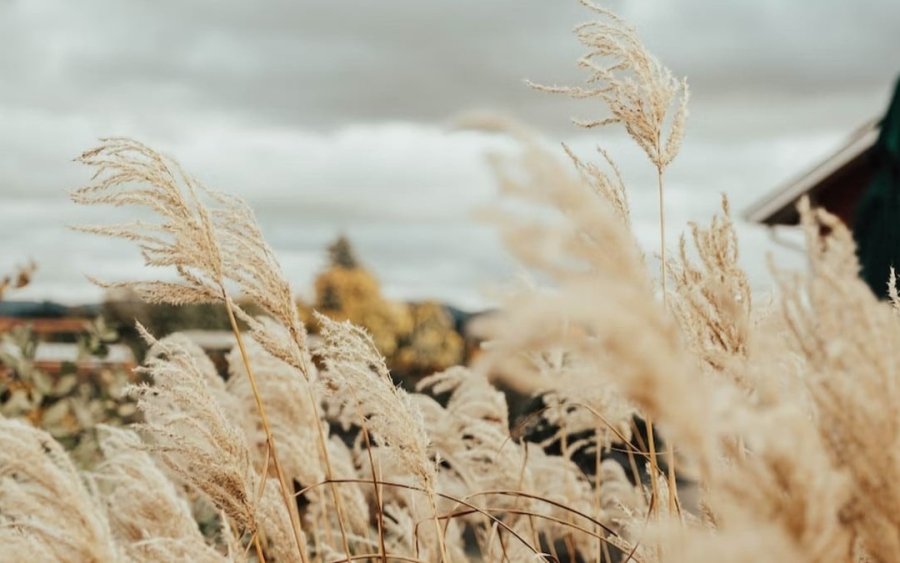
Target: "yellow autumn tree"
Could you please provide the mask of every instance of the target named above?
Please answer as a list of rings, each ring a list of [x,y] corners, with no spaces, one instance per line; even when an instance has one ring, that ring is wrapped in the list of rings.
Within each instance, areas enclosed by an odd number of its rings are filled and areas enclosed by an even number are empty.
[[[462,336],[456,331],[453,318],[444,306],[434,300],[408,305],[412,320],[412,329],[408,336],[401,341],[401,345],[393,359],[393,366],[398,372],[411,375],[435,372],[462,363],[464,354],[464,342]]]
[[[315,309],[334,320],[348,320],[366,329],[371,335],[376,345],[385,357],[390,358],[397,350],[399,340],[412,330],[412,320],[405,304],[391,302],[382,296],[379,283],[375,276],[360,265],[347,237],[341,236],[328,247],[329,267],[315,279]]]

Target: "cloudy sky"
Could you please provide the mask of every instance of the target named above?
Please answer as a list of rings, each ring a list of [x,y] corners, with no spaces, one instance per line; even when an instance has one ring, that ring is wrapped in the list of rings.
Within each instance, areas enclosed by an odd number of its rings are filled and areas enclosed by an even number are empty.
[[[99,298],[83,274],[115,279],[146,275],[133,248],[67,231],[65,225],[106,220],[106,212],[76,208],[65,193],[87,180],[87,172],[70,160],[104,135],[133,136],[177,158],[208,185],[247,197],[296,286],[304,293],[324,260],[323,247],[340,232],[347,233],[393,298],[436,297],[467,308],[485,305],[484,291],[516,272],[491,229],[473,219],[474,210],[496,201],[496,190],[483,155],[504,145],[496,138],[447,128],[459,113],[488,110],[514,116],[539,128],[550,142],[566,141],[585,151],[599,142],[615,155],[630,187],[639,239],[651,250],[657,235],[654,175],[618,130],[581,132],[569,123],[569,116],[596,117],[600,108],[528,90],[522,80],[575,85],[583,78],[573,62],[582,51],[569,30],[591,15],[574,0],[394,0],[286,1],[0,0],[0,272],[33,258],[41,264],[34,285],[17,297],[79,301]],[[757,0],[627,0],[608,4],[636,26],[650,48],[692,87],[691,116],[684,150],[670,170],[667,210],[672,237],[690,220],[706,220],[726,192],[738,212],[826,154],[858,125],[883,112],[900,65],[900,3],[895,0]],[[769,286],[764,257],[771,251],[782,264],[803,264],[799,256],[774,244],[763,230],[741,224],[742,258],[756,289]]]

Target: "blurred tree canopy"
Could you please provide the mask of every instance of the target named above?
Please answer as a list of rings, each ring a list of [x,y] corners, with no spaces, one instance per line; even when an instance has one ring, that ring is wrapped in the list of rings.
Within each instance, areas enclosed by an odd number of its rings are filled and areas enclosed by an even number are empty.
[[[346,236],[340,235],[328,248],[329,259],[332,266],[337,266],[348,269],[353,269],[358,268],[359,264],[354,251],[349,240]]]
[[[367,270],[360,265],[349,241],[342,235],[328,248],[329,266],[315,278],[315,297],[314,308],[324,315],[339,321],[348,320],[367,329],[378,348],[385,357],[389,358],[396,352],[400,338],[412,330],[412,320],[407,309],[403,304],[391,302],[382,296],[379,281]]]
[[[444,306],[437,302],[427,301],[407,306],[412,318],[412,330],[401,339],[399,347],[392,361],[392,367],[401,373],[411,375],[422,375],[442,370],[464,361],[464,341],[461,335],[455,330],[453,318]]]
[[[462,337],[456,332],[453,318],[443,306],[435,302],[408,304],[390,301],[382,295],[379,283],[375,276],[361,265],[349,240],[341,236],[328,247],[329,265],[315,280],[315,309],[335,320],[348,320],[366,329],[394,371],[404,375],[418,375],[446,368],[462,362],[464,347]]]

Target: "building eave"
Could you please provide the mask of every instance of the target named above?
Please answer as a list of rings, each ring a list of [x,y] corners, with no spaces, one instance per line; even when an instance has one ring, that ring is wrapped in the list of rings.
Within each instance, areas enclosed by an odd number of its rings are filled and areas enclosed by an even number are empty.
[[[813,197],[820,188],[825,185],[827,180],[858,159],[862,158],[876,142],[879,131],[879,119],[873,119],[858,129],[839,149],[804,173],[779,187],[745,210],[742,217],[750,222],[768,225],[790,224],[794,222],[791,218],[796,217],[795,206],[802,196],[808,194]]]

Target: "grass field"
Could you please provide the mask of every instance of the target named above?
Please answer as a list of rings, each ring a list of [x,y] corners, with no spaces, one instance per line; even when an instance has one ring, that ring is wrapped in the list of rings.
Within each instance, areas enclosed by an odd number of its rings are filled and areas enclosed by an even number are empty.
[[[860,278],[852,234],[833,217],[802,202],[800,208],[810,268],[803,272],[775,271],[774,300],[757,304],[738,261],[739,245],[727,202],[705,225],[686,225],[681,241],[659,240],[660,271],[653,273],[631,230],[630,194],[612,156],[602,149],[589,161],[568,149],[547,148],[526,125],[487,116],[464,125],[511,138],[518,151],[492,160],[500,190],[514,204],[489,214],[511,252],[540,283],[518,287],[484,326],[488,340],[476,362],[423,377],[412,391],[397,386],[372,335],[350,323],[315,314],[321,344],[313,348],[290,284],[246,202],[200,184],[172,158],[130,138],[105,139],[78,157],[92,178],[71,195],[77,205],[149,208],[156,220],[78,227],[83,231],[133,242],[149,268],[162,267],[178,273],[177,281],[96,282],[107,289],[126,288],[152,304],[219,306],[235,338],[224,379],[206,354],[182,334],[154,335],[139,327],[150,352],[123,394],[136,404],[141,421],[125,427],[99,424],[95,429],[101,460],[81,470],[51,434],[21,417],[0,418],[0,543],[4,561],[584,561],[733,561],[884,562],[900,560],[900,298],[880,302]],[[592,20],[574,31],[587,52],[578,64],[588,73],[583,86],[534,85],[536,97],[546,92],[577,97],[597,113],[585,128],[624,127],[656,173],[660,232],[665,233],[666,169],[679,155],[687,119],[689,88],[650,53],[627,22],[584,0]],[[506,397],[494,384],[497,373],[520,381],[542,401],[524,420],[511,420]],[[525,426],[544,428],[538,439]]]

